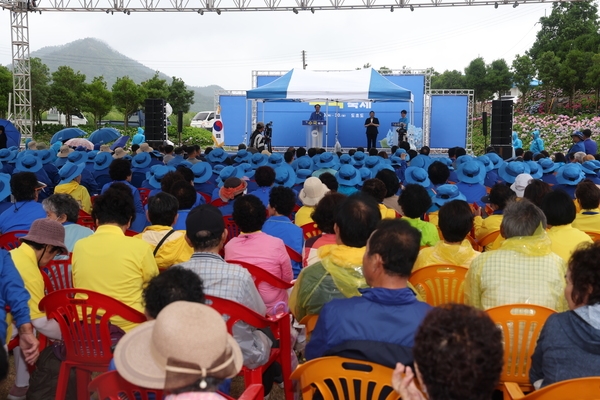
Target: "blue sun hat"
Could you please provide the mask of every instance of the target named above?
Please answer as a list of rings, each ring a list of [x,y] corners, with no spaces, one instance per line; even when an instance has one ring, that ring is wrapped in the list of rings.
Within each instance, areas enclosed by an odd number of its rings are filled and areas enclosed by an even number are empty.
[[[459,166],[456,173],[458,178],[460,182],[472,184],[483,184],[486,174],[486,170],[484,165],[480,162],[472,160],[464,162]]]
[[[49,149],[45,149],[38,152],[38,155],[41,160],[43,165],[49,164],[53,162],[54,160],[54,156],[50,150]]]
[[[207,161],[213,163],[223,163],[228,157],[227,153],[222,149],[222,148],[218,147],[212,150],[206,157]]]
[[[372,178],[371,171],[371,170],[365,167],[362,167],[358,169],[359,174],[360,172],[361,182],[357,185],[360,187],[362,187],[363,183],[367,180]]]
[[[268,164],[274,168],[284,163],[284,157],[279,153],[272,153],[268,158]]]
[[[419,167],[425,170],[427,170],[432,161],[431,158],[421,154],[419,154],[410,161],[410,166],[415,167]]]
[[[288,188],[292,188],[295,184],[296,180],[296,174],[292,168],[285,168],[285,166],[280,166],[275,168],[275,185],[283,186]]]
[[[496,153],[492,152],[490,152],[485,155],[490,159],[490,161],[493,163],[494,167],[493,169],[498,169],[504,162],[502,158]]]
[[[239,163],[245,162],[250,163],[250,161],[252,157],[252,153],[248,152],[246,149],[242,149],[237,152],[237,153],[234,159],[234,162]]]
[[[219,175],[219,174],[225,166],[226,165],[221,164],[217,164],[217,165],[212,166],[212,170],[213,174]]]
[[[21,172],[32,172],[34,173],[39,171],[43,166],[42,162],[39,157],[37,157],[32,154],[26,154],[18,159],[17,158],[16,165],[16,169]]]
[[[356,151],[353,156],[354,164],[355,167],[360,168],[364,165],[366,157],[367,157],[365,153],[361,151]]]
[[[295,185],[303,184],[306,180],[308,178],[312,175],[313,171],[310,169],[298,169],[296,172],[296,180]]]
[[[436,158],[432,161],[436,162],[440,162],[447,166],[450,171],[454,171],[455,168],[451,159],[447,157],[438,157],[440,158]]]
[[[155,168],[152,174],[152,175],[148,181],[151,186],[156,189],[161,189],[161,181],[164,177],[164,176],[170,172],[175,171],[175,168],[174,168],[170,166],[165,166],[157,165],[157,168]]]
[[[326,168],[330,168],[337,169],[336,167],[338,167],[337,162],[333,154],[329,152],[325,152],[320,155],[315,164],[318,169]]]
[[[569,185],[573,186],[576,185],[584,179],[585,175],[581,168],[580,164],[576,163],[569,163],[559,168],[556,175],[556,179],[558,184]]]
[[[254,169],[256,169],[262,166],[264,166],[268,164],[268,157],[264,154],[260,153],[256,153],[252,155],[251,160],[251,165],[252,165]]]
[[[77,151],[70,153],[67,157],[68,162],[71,162],[77,164],[81,163],[85,163],[87,160],[87,154],[84,152],[80,151]]]
[[[373,155],[375,156],[369,156],[365,158],[364,165],[365,167],[371,169],[383,162],[382,161],[383,159],[379,156]]]
[[[184,160],[180,162],[174,167],[177,169],[181,168],[180,167],[184,168],[191,169],[193,165],[190,161],[186,160]]]
[[[546,173],[551,173],[558,169],[560,166],[556,164],[549,158],[543,158],[539,160],[538,161],[538,165],[539,164],[543,172],[543,173],[548,174]]]
[[[111,153],[107,152],[99,152],[94,159],[94,170],[103,170],[109,167],[113,160]]]
[[[232,177],[240,178],[240,180],[243,176],[243,171],[241,171],[237,168],[233,166],[226,166],[219,172],[219,176],[216,181],[218,185],[218,187],[223,187],[225,179],[226,180]]]
[[[600,162],[596,160],[589,160],[591,161],[587,161],[580,165],[582,170],[585,174],[596,175],[600,169]]]
[[[147,168],[150,164],[152,160],[150,154],[146,152],[140,152],[135,155],[132,160],[132,165],[130,165],[134,168],[141,168],[139,169]]]
[[[380,163],[373,168],[371,169],[372,175],[372,176],[374,179],[379,171],[386,169],[395,172],[395,171],[392,165],[384,162],[385,163]]]
[[[335,175],[335,177],[339,185],[344,186],[351,187],[355,187],[362,182],[361,176],[359,171],[351,165],[347,164],[341,166],[339,170]]]
[[[464,156],[459,156],[455,161],[455,169],[458,170],[459,166],[464,163],[470,161],[475,161],[475,158],[469,155],[462,155]]]
[[[248,162],[242,162],[235,168],[237,168],[242,172],[244,177],[249,178],[253,178],[255,174],[255,170],[251,167],[253,166]]]
[[[402,160],[400,157],[393,155],[390,158],[391,165],[394,166],[401,166],[402,164]]]
[[[93,162],[96,156],[99,152],[99,150],[91,150],[93,151],[89,151],[86,153],[88,158],[87,158],[86,162],[90,162],[89,163]]]
[[[521,174],[529,174],[530,170],[529,166],[525,162],[513,161],[514,162],[503,163],[498,170],[498,174],[502,180],[508,183],[514,183],[517,176]]]
[[[298,157],[296,164],[296,169],[299,170],[301,169],[314,171],[314,165],[311,158],[308,156],[303,156],[299,158]]]
[[[494,169],[494,165],[491,161],[489,157],[485,155],[484,155],[477,157],[476,160],[480,162],[484,165],[486,172],[489,172],[493,170]]]
[[[405,179],[404,184],[417,184],[422,186],[428,189],[431,185],[427,172],[423,168],[411,166],[406,169],[405,174]]]
[[[11,177],[9,174],[1,173],[0,174],[0,201],[4,201],[7,197],[9,197],[11,193],[10,182]]]
[[[529,167],[530,171],[529,173],[533,179],[540,179],[543,175],[543,170],[539,164],[537,162],[533,161],[527,161],[525,162]]]
[[[401,158],[401,157],[402,154],[406,154],[404,161],[408,162],[409,160],[410,162],[410,156],[405,149],[401,148],[400,148],[395,151],[394,155]]]
[[[354,159],[348,154],[342,154],[342,155],[339,159],[340,164],[343,165],[354,165]]]
[[[456,185],[450,184],[445,184],[438,186],[436,194],[433,198],[433,203],[440,207],[449,202],[455,200],[461,200],[466,201],[466,197],[461,193]]]
[[[85,167],[85,163],[81,163],[77,164],[71,162],[67,162],[60,168],[59,173],[61,180],[58,184],[65,184],[70,182],[82,173],[82,172]]]
[[[193,165],[191,169],[194,174],[194,183],[204,183],[208,181],[212,174],[212,168],[209,162],[200,162]]]
[[[6,148],[2,148],[4,149],[0,149],[0,162],[8,162],[15,158],[17,153],[10,150]]]

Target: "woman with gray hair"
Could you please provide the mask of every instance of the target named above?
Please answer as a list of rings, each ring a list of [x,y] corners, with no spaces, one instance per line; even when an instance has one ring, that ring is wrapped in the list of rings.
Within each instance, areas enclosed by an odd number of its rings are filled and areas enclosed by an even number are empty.
[[[76,200],[68,194],[54,194],[43,200],[42,205],[48,219],[54,220],[60,222],[63,226],[65,230],[65,238],[64,242],[67,248],[69,253],[72,253],[75,244],[78,240],[89,236],[93,234],[92,230],[77,223],[80,207]]]

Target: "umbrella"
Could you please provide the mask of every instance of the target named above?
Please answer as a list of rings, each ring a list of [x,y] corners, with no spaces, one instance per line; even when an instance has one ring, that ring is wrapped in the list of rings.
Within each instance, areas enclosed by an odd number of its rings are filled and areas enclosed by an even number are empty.
[[[4,126],[7,139],[7,147],[15,146],[19,147],[21,140],[21,134],[13,124],[9,121],[4,119],[0,119],[0,126]]]
[[[94,144],[90,141],[88,139],[82,138],[73,138],[65,142],[66,145],[73,147],[78,147],[80,146],[85,148],[89,150],[93,150],[94,148]]]
[[[121,135],[119,131],[113,128],[102,128],[95,131],[90,135],[88,139],[94,144],[105,144],[113,141],[120,137]]]
[[[65,128],[53,135],[50,141],[50,145],[58,141],[64,142],[69,139],[85,136],[87,134],[83,130],[76,128]]]
[[[130,137],[128,136],[122,136],[116,140],[110,147],[111,150],[115,150],[118,147],[124,147]]]

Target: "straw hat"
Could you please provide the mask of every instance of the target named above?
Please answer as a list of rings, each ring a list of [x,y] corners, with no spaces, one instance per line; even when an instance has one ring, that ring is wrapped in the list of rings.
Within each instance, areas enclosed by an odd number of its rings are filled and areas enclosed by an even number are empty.
[[[126,151],[121,147],[117,147],[115,150],[114,154],[111,156],[115,159],[120,159],[128,155]]]
[[[62,145],[64,146],[61,146],[57,156],[60,158],[64,158],[68,157],[68,155],[74,151],[73,149],[66,145]]]
[[[34,221],[31,226],[29,232],[24,236],[18,239],[21,241],[28,240],[40,244],[50,245],[61,248],[63,254],[69,253],[64,243],[65,231],[61,223],[56,221],[44,218],[42,218]]]
[[[307,178],[304,184],[304,188],[300,191],[299,198],[304,206],[315,206],[329,191],[328,187],[322,183],[320,179],[316,177]]]
[[[149,153],[154,151],[154,149],[147,143],[142,143],[138,149],[137,149],[136,153],[140,153],[145,152]]]

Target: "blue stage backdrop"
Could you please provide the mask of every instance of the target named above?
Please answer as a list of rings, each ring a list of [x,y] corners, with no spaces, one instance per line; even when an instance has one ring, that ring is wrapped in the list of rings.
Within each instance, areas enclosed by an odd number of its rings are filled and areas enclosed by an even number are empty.
[[[226,145],[235,146],[244,142],[244,136],[248,128],[248,139],[252,131],[250,128],[251,114],[251,101],[247,100],[245,96],[225,95],[220,95],[219,100],[221,108],[221,118],[224,125],[225,143]],[[248,107],[248,121],[245,121],[246,113],[246,104]]]
[[[457,146],[466,147],[468,111],[468,96],[433,95],[431,98],[431,115],[430,138],[429,146],[432,148],[447,148]]]

